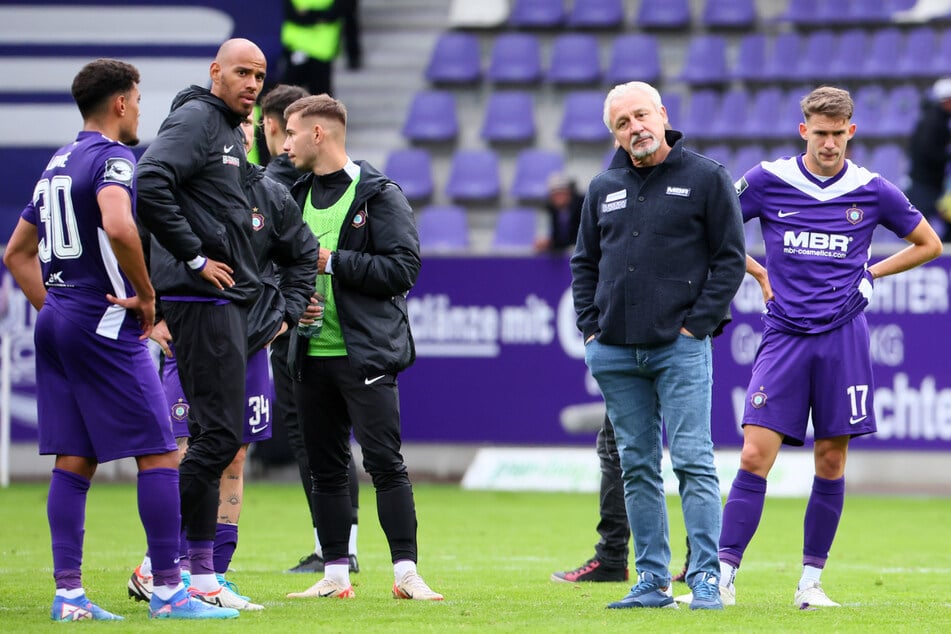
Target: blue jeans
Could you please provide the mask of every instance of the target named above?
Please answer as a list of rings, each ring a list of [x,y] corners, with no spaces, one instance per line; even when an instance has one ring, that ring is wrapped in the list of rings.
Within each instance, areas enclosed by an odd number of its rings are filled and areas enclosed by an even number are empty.
[[[594,340],[586,346],[585,359],[604,396],[608,415],[614,426],[623,475],[626,508],[634,539],[637,573],[650,572],[669,583],[670,552],[668,519],[661,470],[663,446],[662,425],[666,425],[671,464],[678,479],[684,520],[691,549],[687,579],[691,586],[698,573],[710,573],[719,578],[717,546],[721,525],[721,502],[718,479],[714,463],[710,423],[712,376],[711,341],[681,335],[673,342],[659,346],[611,345]]]

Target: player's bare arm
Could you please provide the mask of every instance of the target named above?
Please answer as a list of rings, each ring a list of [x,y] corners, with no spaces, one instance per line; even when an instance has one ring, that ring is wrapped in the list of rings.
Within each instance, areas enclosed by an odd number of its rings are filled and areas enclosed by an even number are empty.
[[[935,259],[942,253],[943,247],[941,240],[926,219],[922,219],[916,228],[904,238],[911,245],[881,261],[869,267],[869,271],[874,279],[903,272]]]
[[[37,227],[21,218],[7,244],[3,258],[4,263],[11,272],[20,288],[36,310],[40,310],[45,302],[46,290],[38,257],[38,247],[39,237]]]
[[[766,268],[749,255],[746,255],[746,270],[759,284],[763,294],[764,302],[771,300],[773,295]]]
[[[135,291],[135,296],[123,299],[107,295],[109,301],[136,313],[143,331],[140,339],[147,339],[155,322],[155,293],[150,280],[142,249],[141,240],[132,213],[131,199],[126,189],[119,186],[105,186],[98,192],[97,199],[102,217],[103,229],[107,235],[120,267]]]

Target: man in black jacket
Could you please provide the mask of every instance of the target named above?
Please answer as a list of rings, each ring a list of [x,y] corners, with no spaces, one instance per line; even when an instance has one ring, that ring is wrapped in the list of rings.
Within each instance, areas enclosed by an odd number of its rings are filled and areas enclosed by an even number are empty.
[[[945,175],[949,160],[949,145],[951,141],[951,77],[945,77],[936,81],[929,96],[922,101],[920,112],[909,140],[909,169],[908,174],[910,182],[906,194],[912,204],[922,212],[929,221],[938,221],[942,219],[935,205],[945,191]],[[942,238],[946,242],[951,240],[951,225],[946,224]]]
[[[229,605],[234,595],[222,589],[215,576],[212,559],[221,474],[241,447],[244,413],[245,379],[248,345],[248,310],[261,293],[262,285],[252,244],[252,218],[244,185],[247,161],[240,123],[251,113],[265,77],[266,59],[260,49],[249,40],[233,39],[223,43],[210,67],[211,90],[192,85],[178,94],[156,138],[138,163],[138,209],[143,223],[152,235],[150,266],[153,284],[161,300],[162,312],[174,341],[182,386],[190,406],[191,444],[180,466],[182,511],[196,596],[216,605]]]
[[[389,545],[394,572],[393,596],[402,599],[441,600],[443,596],[431,590],[417,572],[416,514],[411,484],[400,452],[401,444],[397,374],[414,362],[415,352],[404,298],[415,282],[420,268],[419,243],[412,210],[398,186],[365,162],[353,162],[346,153],[346,110],[343,104],[325,94],[301,99],[286,108],[287,136],[284,147],[295,166],[309,172],[291,191],[303,211],[305,221],[321,239],[318,264],[318,290],[325,298],[320,335],[309,339],[292,332],[291,355],[295,362],[296,397],[314,485],[314,501],[325,562],[325,577],[304,592],[288,594],[292,597],[353,597],[348,571],[350,429],[363,449],[364,466],[376,488],[378,515]],[[314,299],[302,322],[308,324],[316,313]]]
[[[572,289],[578,325],[584,336],[586,362],[603,393],[609,417],[614,426],[634,544],[638,582],[626,597],[607,606],[611,608],[676,607],[670,592],[670,550],[663,482],[661,475],[662,433],[666,427],[672,467],[680,482],[684,520],[691,551],[687,580],[693,591],[692,609],[721,609],[717,547],[721,517],[721,502],[710,428],[712,369],[711,338],[726,318],[731,301],[745,273],[745,245],[739,203],[728,173],[720,164],[685,149],[681,132],[665,129],[667,114],[656,89],[640,81],[614,87],[605,100],[604,121],[619,147],[608,169],[592,179],[584,205],[576,249],[571,259]]]
[[[271,360],[275,392],[275,432],[281,425],[286,433],[287,442],[299,467],[301,480],[311,517],[315,543],[314,550],[301,558],[298,563],[287,571],[293,573],[311,573],[324,571],[324,561],[322,548],[317,531],[317,521],[313,503],[311,474],[294,396],[293,381],[287,366],[290,332],[276,338],[271,345]],[[303,87],[284,84],[279,84],[266,93],[261,105],[263,130],[269,154],[272,158],[267,165],[266,172],[268,176],[290,188],[303,174],[290,160],[283,148],[286,137],[286,122],[283,111],[293,102],[309,95]],[[358,572],[357,542],[359,496],[359,485],[355,463],[351,458],[349,469],[352,518],[349,545],[349,564],[351,572]]]

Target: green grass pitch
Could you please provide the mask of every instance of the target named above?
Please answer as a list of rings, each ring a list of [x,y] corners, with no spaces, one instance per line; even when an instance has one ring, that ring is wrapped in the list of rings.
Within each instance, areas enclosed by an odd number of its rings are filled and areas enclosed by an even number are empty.
[[[148,620],[146,605],[127,599],[126,580],[144,552],[144,536],[137,516],[133,484],[94,483],[87,508],[84,586],[92,601],[127,618],[123,623],[56,624],[48,619],[53,593],[50,546],[45,511],[46,485],[20,483],[0,492],[0,632],[61,631],[74,627],[119,633],[149,631],[386,632],[667,632],[951,632],[951,539],[951,498],[847,496],[844,516],[823,581],[828,594],[844,608],[803,613],[791,604],[799,575],[804,499],[768,499],[762,522],[737,579],[738,606],[719,612],[692,612],[688,610],[606,610],[604,605],[625,595],[629,584],[559,584],[549,581],[551,572],[576,566],[592,555],[597,517],[596,494],[467,492],[453,485],[423,484],[414,487],[419,520],[420,572],[432,587],[447,597],[442,603],[395,601],[391,596],[392,570],[377,519],[372,488],[362,488],[359,542],[361,572],[352,576],[356,600],[290,600],[284,594],[308,587],[318,576],[283,574],[313,543],[302,492],[292,484],[248,483],[241,522],[240,543],[229,576],[243,593],[267,607],[264,612],[244,613],[235,621],[195,624]],[[669,499],[674,566],[683,561],[684,534],[678,498]]]

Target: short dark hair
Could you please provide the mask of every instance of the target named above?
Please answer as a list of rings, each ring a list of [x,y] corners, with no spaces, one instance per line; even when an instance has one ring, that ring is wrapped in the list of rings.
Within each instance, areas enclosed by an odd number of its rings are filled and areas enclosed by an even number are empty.
[[[299,86],[286,84],[278,84],[267,93],[263,98],[261,104],[261,111],[263,116],[275,118],[279,121],[282,128],[286,127],[286,120],[284,117],[284,111],[290,104],[299,99],[309,96],[309,92],[305,89]]]
[[[347,117],[347,110],[343,103],[335,99],[325,93],[318,95],[305,97],[295,101],[286,108],[284,112],[285,120],[295,113],[299,112],[301,117],[318,116],[336,120],[346,127]]]
[[[72,95],[84,120],[98,112],[111,97],[130,91],[140,80],[140,75],[138,70],[135,66],[118,60],[106,58],[100,58],[85,65],[74,78],[71,88]]]

